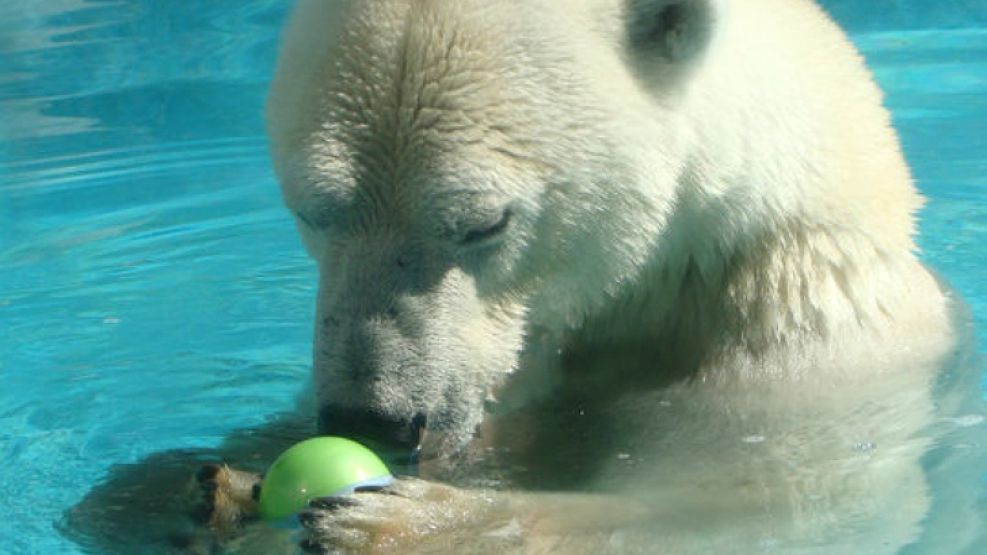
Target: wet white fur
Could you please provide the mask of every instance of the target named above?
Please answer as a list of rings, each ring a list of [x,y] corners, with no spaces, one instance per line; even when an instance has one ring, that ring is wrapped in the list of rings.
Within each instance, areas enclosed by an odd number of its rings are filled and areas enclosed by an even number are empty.
[[[620,434],[707,439],[675,454],[665,439],[646,449],[655,498],[702,499],[679,488],[719,472],[715,488],[735,487],[743,473],[718,457],[750,455],[744,432],[795,438],[800,465],[827,457],[837,438],[880,435],[882,444],[904,443],[930,416],[929,383],[951,340],[947,297],[915,257],[915,212],[921,205],[879,92],[847,37],[808,0],[689,0],[705,17],[662,39],[665,56],[636,50],[626,31],[637,10],[658,12],[668,0],[383,0],[352,1],[302,0],[289,25],[267,111],[273,156],[288,206],[320,229],[299,228],[321,271],[319,318],[354,309],[348,302],[398,291],[393,303],[427,321],[415,354],[407,354],[388,321],[373,320],[370,325],[386,352],[368,353],[386,361],[406,361],[422,374],[380,371],[380,388],[368,392],[342,379],[339,363],[329,359],[344,348],[317,323],[315,372],[322,403],[367,403],[377,410],[413,411],[423,396],[460,390],[463,398],[443,424],[460,437],[483,419],[480,403],[517,366],[534,334],[575,350],[627,344],[651,346],[672,365],[697,365],[688,384],[614,405],[628,416]],[[921,480],[916,462],[923,445],[910,444],[886,455],[884,470],[853,479],[822,463],[813,475],[827,501],[812,509],[793,501],[820,530],[846,507],[827,496],[844,496],[851,507],[866,496],[889,494],[898,479]],[[498,247],[463,253],[455,234],[488,221],[510,204],[515,217]],[[408,245],[415,247],[410,263],[442,266],[432,289],[414,296],[401,293],[411,287],[390,273]],[[752,535],[724,526],[721,537],[671,526],[663,535],[684,551],[723,547]],[[892,526],[907,540],[925,505],[923,488],[907,491],[902,521]],[[738,500],[792,500],[805,490],[801,484]],[[803,419],[806,434],[824,436],[844,419],[849,427],[815,443],[790,427],[794,418]],[[872,421],[858,414],[870,395],[884,399]],[[687,408],[675,418],[663,416],[661,398]],[[368,316],[343,314],[344,325],[366,325]],[[782,460],[765,455],[750,466],[772,468]],[[360,216],[338,211],[365,199]],[[881,433],[881,420],[893,416],[898,424]],[[432,399],[426,408],[441,414],[444,402]],[[379,150],[364,147],[375,136]]]

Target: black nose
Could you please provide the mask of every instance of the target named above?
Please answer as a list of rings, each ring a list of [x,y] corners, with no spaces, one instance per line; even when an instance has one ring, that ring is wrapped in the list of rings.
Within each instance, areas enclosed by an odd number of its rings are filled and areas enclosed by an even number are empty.
[[[369,410],[340,407],[323,407],[319,415],[319,434],[342,436],[366,443],[375,448],[396,452],[406,456],[420,445],[426,423],[424,413],[419,413],[407,419],[395,418]]]

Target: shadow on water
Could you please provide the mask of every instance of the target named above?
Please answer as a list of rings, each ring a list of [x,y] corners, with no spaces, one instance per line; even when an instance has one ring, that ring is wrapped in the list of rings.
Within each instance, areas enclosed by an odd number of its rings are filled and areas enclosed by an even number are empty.
[[[187,553],[201,551],[204,534],[193,516],[200,492],[194,487],[194,474],[205,464],[224,463],[243,470],[263,472],[279,453],[298,441],[313,435],[315,427],[314,419],[305,419],[295,414],[283,414],[262,428],[236,431],[216,449],[190,450],[171,450],[152,455],[134,464],[116,465],[109,469],[107,477],[94,486],[78,504],[68,510],[58,527],[62,533],[89,552],[104,554],[134,555],[140,553]]]

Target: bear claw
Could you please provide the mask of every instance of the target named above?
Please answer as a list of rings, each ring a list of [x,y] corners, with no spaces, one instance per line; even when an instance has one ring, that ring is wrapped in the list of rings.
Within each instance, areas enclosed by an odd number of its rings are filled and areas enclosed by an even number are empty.
[[[195,477],[201,498],[192,511],[192,520],[218,531],[228,531],[234,528],[240,521],[256,512],[257,499],[259,495],[259,487],[260,477],[254,474],[233,470],[226,466],[212,464],[201,467],[196,473]]]
[[[317,498],[309,502],[309,507],[315,509],[330,511],[336,510],[342,507],[348,507],[357,505],[359,502],[350,497],[337,496]]]
[[[221,471],[222,469],[219,465],[213,464],[209,464],[201,467],[196,473],[196,479],[201,485],[214,480]]]

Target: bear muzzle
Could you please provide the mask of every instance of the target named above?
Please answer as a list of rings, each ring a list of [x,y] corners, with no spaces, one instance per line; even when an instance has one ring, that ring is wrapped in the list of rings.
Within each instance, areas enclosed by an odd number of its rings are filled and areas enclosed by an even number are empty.
[[[412,465],[416,463],[421,452],[427,429],[427,415],[423,412],[419,412],[407,418],[399,418],[363,408],[355,408],[336,406],[326,406],[319,411],[318,428],[320,434],[346,437],[364,444],[373,450],[386,461],[400,465]]]

